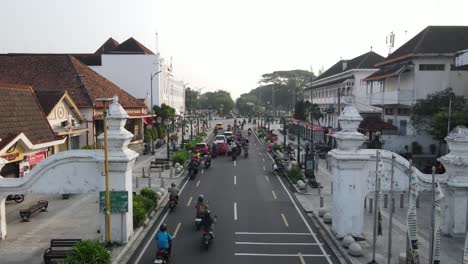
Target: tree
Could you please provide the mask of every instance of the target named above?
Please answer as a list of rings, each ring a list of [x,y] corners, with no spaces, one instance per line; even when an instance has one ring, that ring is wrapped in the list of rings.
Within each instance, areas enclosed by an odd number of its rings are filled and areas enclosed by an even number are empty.
[[[161,106],[155,105],[153,106],[153,110],[156,115],[156,117],[161,117],[161,123],[164,124],[166,120],[169,120],[174,121],[176,112],[175,109],[163,103]],[[157,124],[157,133],[161,139],[163,137],[163,133],[161,133],[162,130],[159,121]],[[153,140],[155,139],[154,137]]]
[[[187,112],[191,112],[190,113],[198,108],[198,102],[199,92],[191,89],[192,88],[186,88],[185,93],[185,108]]]
[[[444,139],[447,134],[448,114],[449,104],[451,100],[451,111],[452,115],[451,122],[451,128],[452,128],[458,125],[466,125],[468,121],[464,121],[463,116],[466,116],[468,111],[463,96],[456,96],[453,92],[451,88],[447,88],[447,89],[427,95],[426,99],[418,99],[411,111],[411,122],[414,127],[419,130],[428,130],[434,139],[441,141]]]
[[[236,101],[236,107],[238,110],[240,114],[248,116],[254,115],[256,111],[256,107],[258,104],[258,98],[254,95],[246,94],[242,94]]]
[[[234,101],[233,101],[229,92],[222,90],[217,90],[219,91],[212,92],[208,92],[201,95],[199,99],[199,104],[205,109],[206,109],[210,108],[215,110],[222,114],[226,114],[230,112],[231,112],[234,107]]]
[[[294,113],[294,118],[300,120],[306,120],[306,106],[304,101],[303,100],[296,102]]]
[[[307,101],[301,100],[296,103],[294,114],[294,118],[304,121],[308,121],[309,113],[312,119],[319,121],[318,120],[323,117],[323,115],[318,105],[317,104],[313,104],[309,101]]]

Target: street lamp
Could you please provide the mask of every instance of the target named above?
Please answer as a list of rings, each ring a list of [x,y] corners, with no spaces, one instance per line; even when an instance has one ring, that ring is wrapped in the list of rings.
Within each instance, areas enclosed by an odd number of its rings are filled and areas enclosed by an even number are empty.
[[[185,147],[184,141],[185,133],[186,124],[185,115],[181,121],[182,131],[182,143],[181,145],[183,150]]]
[[[166,136],[167,154],[167,161],[169,161],[170,155],[169,137],[169,128],[170,120],[166,119],[165,118],[163,122],[163,118],[160,116],[157,117],[158,124],[163,124],[166,132]]]
[[[152,115],[154,115],[154,111],[153,96],[153,78],[158,74],[162,72],[160,71],[157,72],[151,75],[151,91],[150,89],[151,95],[151,101],[150,99],[151,105],[151,111]],[[155,155],[154,140],[154,138],[152,138],[152,145],[151,154],[154,155]],[[151,131],[151,135],[153,135],[153,131]],[[153,130],[153,127],[152,128]]]
[[[286,150],[286,143],[287,137],[286,139],[287,133],[286,117],[284,115],[282,119],[283,123],[283,137],[284,135],[283,144],[283,148],[285,152]]]
[[[298,120],[297,129],[297,145],[298,143],[297,150],[297,161],[299,165],[300,163],[300,145],[301,129],[301,122],[302,121]]]
[[[109,178],[108,155],[108,150],[107,127],[107,112],[108,102],[112,101],[112,98],[99,98],[95,101],[103,103],[103,116],[104,138],[104,153],[105,187],[105,200],[106,210],[105,214],[106,232],[106,240],[108,244],[111,242],[110,223],[111,225],[110,218],[110,199],[109,182]]]

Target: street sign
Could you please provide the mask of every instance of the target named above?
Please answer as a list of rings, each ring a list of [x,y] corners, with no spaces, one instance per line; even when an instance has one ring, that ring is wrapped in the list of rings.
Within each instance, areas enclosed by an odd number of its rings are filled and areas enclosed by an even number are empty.
[[[128,191],[111,191],[110,194],[110,213],[128,212]],[[105,201],[105,192],[100,192],[99,195],[100,206],[100,210],[104,212],[106,208]]]

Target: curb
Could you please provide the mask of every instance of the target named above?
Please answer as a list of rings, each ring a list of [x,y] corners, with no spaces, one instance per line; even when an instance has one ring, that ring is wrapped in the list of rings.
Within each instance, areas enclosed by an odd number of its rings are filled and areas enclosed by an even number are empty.
[[[147,235],[149,230],[152,229],[155,224],[163,213],[168,201],[168,193],[166,192],[161,199],[161,201],[158,205],[157,210],[152,212],[145,221],[142,226],[138,227],[136,231],[135,231],[127,244],[125,244],[122,250],[112,262],[114,264],[127,263],[133,256],[138,249],[138,248],[144,241],[145,236]],[[171,178],[176,179],[186,177],[181,181],[184,182],[187,176],[186,171],[186,166],[188,165],[188,161],[186,161],[183,166],[183,169],[180,173],[178,177]],[[213,135],[213,131],[205,138],[208,142]]]
[[[161,202],[158,205],[157,210],[152,212],[145,221],[142,226],[138,227],[131,238],[129,242],[124,246],[122,250],[115,259],[112,259],[112,263],[118,264],[119,263],[127,263],[130,258],[134,253],[134,252],[139,245],[139,242],[135,247],[135,245],[138,240],[141,244],[141,241],[147,233],[148,230],[151,229],[155,222],[159,219],[160,215],[164,212],[164,209],[167,203],[168,194],[167,193],[161,198]],[[129,255],[128,253],[133,249],[133,250]]]

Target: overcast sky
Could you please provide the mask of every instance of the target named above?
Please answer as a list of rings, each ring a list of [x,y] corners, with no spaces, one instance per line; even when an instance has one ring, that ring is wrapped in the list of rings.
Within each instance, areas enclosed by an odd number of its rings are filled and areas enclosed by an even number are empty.
[[[373,50],[384,56],[389,53],[384,39],[392,30],[396,35],[396,47],[409,39],[429,25],[468,25],[468,0],[397,0],[391,1],[369,0],[341,1],[287,0],[125,0],[13,0],[0,2],[0,52],[29,52],[64,53],[93,52],[110,36],[121,42],[132,36],[152,50],[156,49],[156,31],[159,35],[159,46],[162,56],[168,59],[172,56],[175,74],[194,87],[206,87],[203,91],[222,89],[229,91],[234,98],[256,87],[261,74],[279,70],[303,69],[308,71],[312,67],[315,73],[323,66],[325,70],[341,58],[349,59],[369,51],[372,45]]]

